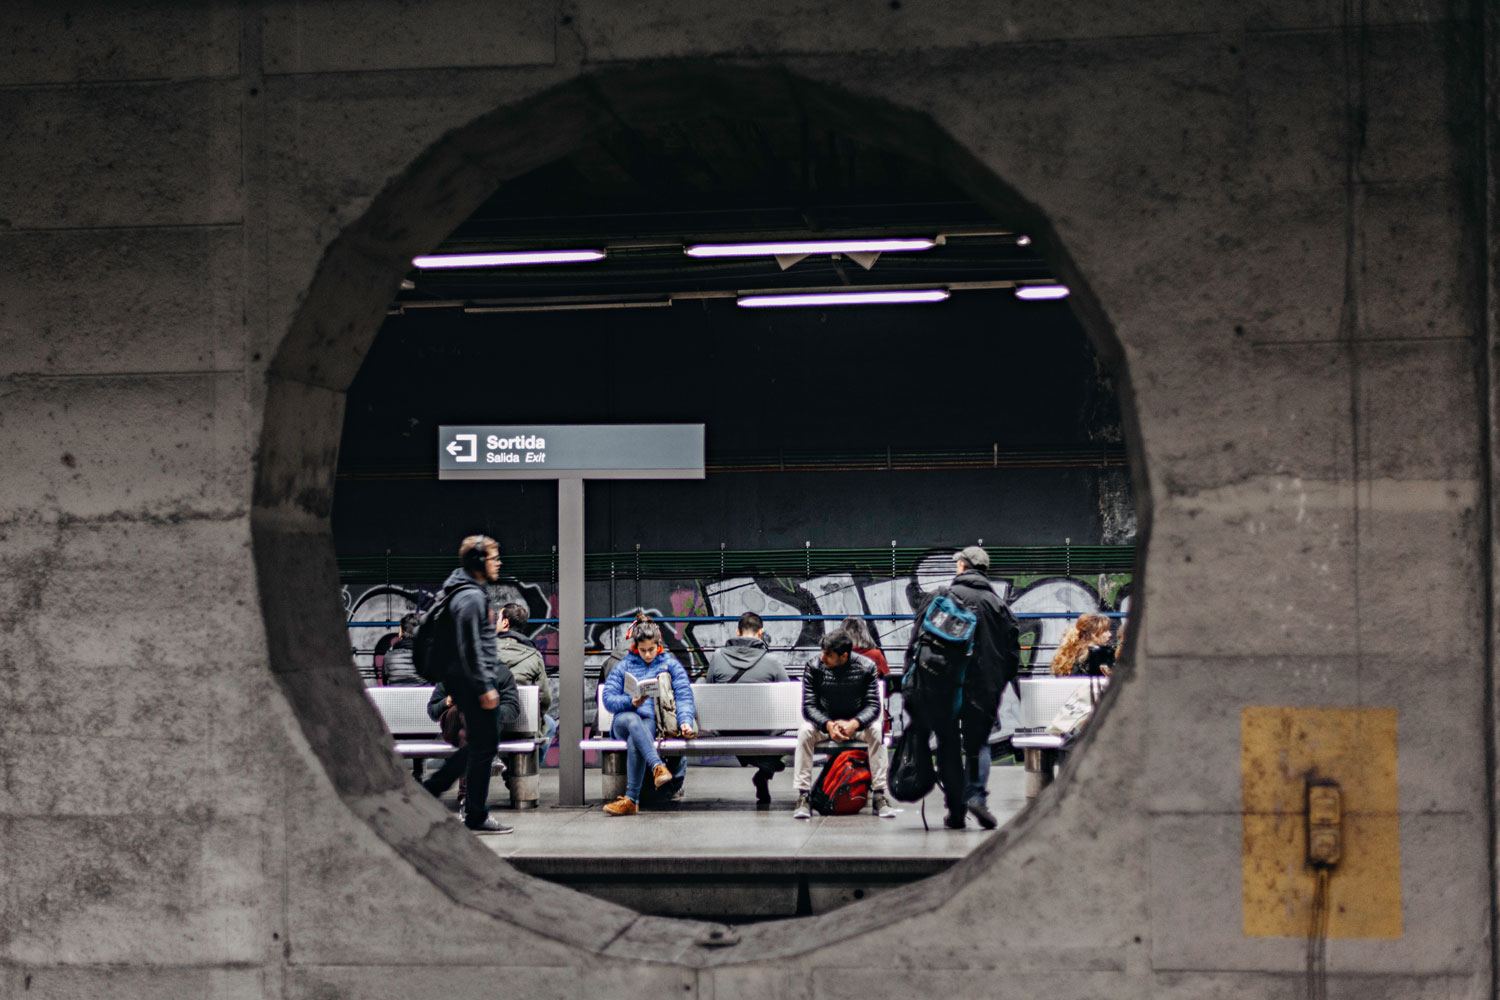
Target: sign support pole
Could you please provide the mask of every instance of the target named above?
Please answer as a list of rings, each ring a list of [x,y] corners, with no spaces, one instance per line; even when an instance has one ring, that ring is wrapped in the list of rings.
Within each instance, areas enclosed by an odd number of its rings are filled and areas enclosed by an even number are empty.
[[[619,424],[615,425],[443,425],[438,428],[438,479],[443,480],[555,480],[558,484],[558,562],[557,591],[559,707],[559,805],[577,807],[585,804],[583,752],[585,623],[584,480],[702,480],[705,476],[703,424]]]
[[[584,521],[584,480],[580,477],[558,479],[558,541],[559,567],[557,600],[560,704],[568,709],[559,713],[559,805],[581,807],[584,803],[584,752],[580,746],[583,734],[585,628]]]

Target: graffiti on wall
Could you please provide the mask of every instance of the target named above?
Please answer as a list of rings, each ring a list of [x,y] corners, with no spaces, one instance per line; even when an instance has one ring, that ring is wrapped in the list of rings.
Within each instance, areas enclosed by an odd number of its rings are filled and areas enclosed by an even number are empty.
[[[768,618],[787,615],[863,616],[894,669],[900,670],[912,627],[911,616],[926,596],[952,579],[951,550],[940,550],[919,561],[913,573],[903,577],[876,577],[866,573],[833,573],[810,577],[745,577],[700,581],[642,581],[639,600],[611,610],[589,609],[589,616],[629,618],[641,610],[656,618],[736,618],[749,610]],[[1022,623],[1023,662],[1032,667],[1045,667],[1072,617],[1035,617],[1045,614],[1130,610],[1131,574],[1098,574],[1089,576],[997,575],[990,580]],[[374,678],[375,652],[382,638],[394,634],[393,626],[351,624],[362,622],[391,622],[431,601],[432,592],[412,585],[345,585],[342,595],[355,662],[367,678]],[[662,622],[666,646],[695,674],[705,670],[709,655],[735,634],[735,622]],[[837,626],[838,620],[766,621],[768,643],[795,669],[813,655],[824,632]],[[490,585],[493,605],[510,602],[527,605],[532,619],[555,618],[556,596],[550,586],[513,580]],[[591,680],[608,653],[624,640],[623,624],[595,623],[588,626],[586,665]],[[534,623],[525,629],[555,671],[557,646],[555,625]]]

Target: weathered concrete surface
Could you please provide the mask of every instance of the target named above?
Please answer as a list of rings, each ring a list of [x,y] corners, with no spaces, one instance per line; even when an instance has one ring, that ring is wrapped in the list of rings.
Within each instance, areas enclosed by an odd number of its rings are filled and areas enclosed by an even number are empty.
[[[1303,985],[1304,942],[1242,935],[1238,722],[1246,704],[1397,708],[1404,937],[1328,944],[1332,997],[1453,998],[1491,995],[1493,903],[1488,379],[1496,238],[1487,224],[1483,64],[1486,5],[1370,3],[1352,25],[1338,4],[896,3],[407,4],[356,0],[340,3],[20,6],[0,34],[0,443],[0,994],[234,998],[453,995],[905,996],[934,990],[1017,997],[1294,997]],[[733,948],[700,947],[703,926],[641,917],[518,874],[446,819],[382,752],[343,647],[327,523],[343,396],[409,255],[430,247],[504,179],[566,153],[602,129],[713,113],[812,118],[932,161],[1039,237],[1122,385],[1146,548],[1133,669],[1072,772],[1032,811],[946,875],[819,918],[746,928]]]

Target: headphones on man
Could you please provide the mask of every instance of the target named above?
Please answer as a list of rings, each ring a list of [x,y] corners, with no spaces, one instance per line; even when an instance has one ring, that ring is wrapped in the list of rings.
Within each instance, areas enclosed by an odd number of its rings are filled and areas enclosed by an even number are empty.
[[[498,544],[493,539],[486,535],[480,535],[478,544],[464,553],[461,560],[462,566],[466,571],[473,573],[483,573],[488,556],[488,548],[493,545],[498,549]]]

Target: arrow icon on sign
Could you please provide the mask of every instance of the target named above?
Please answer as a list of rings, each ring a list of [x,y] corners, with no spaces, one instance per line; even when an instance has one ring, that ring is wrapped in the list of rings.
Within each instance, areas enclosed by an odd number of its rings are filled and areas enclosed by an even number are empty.
[[[454,441],[450,442],[445,449],[457,462],[477,462],[477,434],[457,434]],[[461,442],[467,442],[468,448],[463,447]]]

